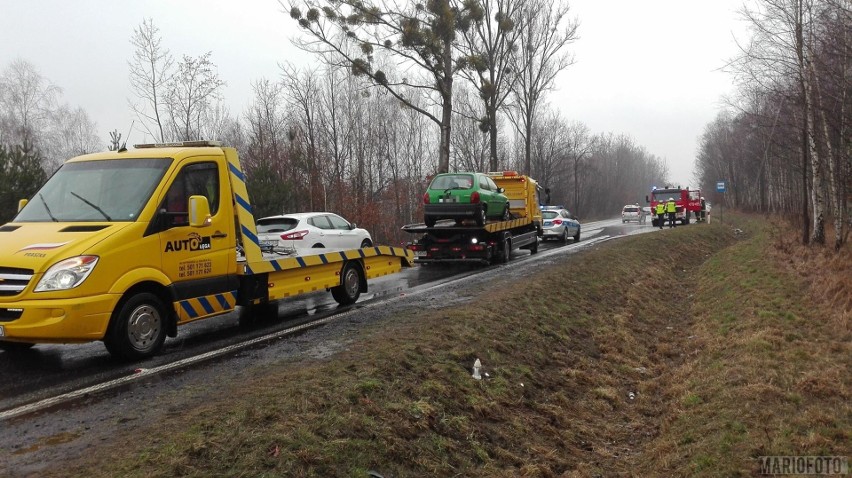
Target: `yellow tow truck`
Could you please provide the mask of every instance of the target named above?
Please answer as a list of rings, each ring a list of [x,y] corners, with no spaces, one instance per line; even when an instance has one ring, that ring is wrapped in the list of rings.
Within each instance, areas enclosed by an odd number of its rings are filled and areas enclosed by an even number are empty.
[[[210,141],[139,145],[134,149],[84,155],[68,160],[30,200],[20,200],[18,215],[0,228],[0,350],[21,350],[38,343],[78,343],[101,340],[112,355],[134,361],[157,353],[167,336],[175,337],[179,325],[228,313],[240,306],[253,310],[283,298],[328,289],[339,304],[353,304],[367,288],[367,280],[396,272],[413,264],[413,253],[404,249],[382,246],[350,250],[318,249],[316,254],[287,257],[263,252],[259,243],[244,175],[236,150]]]
[[[430,225],[423,223],[402,226],[403,231],[421,236],[405,246],[415,254],[414,262],[425,264],[470,262],[484,264],[508,262],[513,249],[528,249],[532,255],[538,252],[538,239],[542,234],[542,218],[539,202],[539,185],[534,179],[514,171],[499,171],[486,173],[503,192],[509,201],[509,220],[488,221],[481,225],[472,222],[446,220]]]

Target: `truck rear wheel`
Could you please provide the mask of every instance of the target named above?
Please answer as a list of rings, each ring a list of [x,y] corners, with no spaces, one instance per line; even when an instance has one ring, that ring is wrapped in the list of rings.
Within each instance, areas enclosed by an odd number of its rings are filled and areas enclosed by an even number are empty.
[[[477,226],[482,226],[485,224],[487,215],[486,207],[482,206],[477,210],[475,219]]]
[[[162,346],[166,337],[166,310],[160,298],[151,293],[144,292],[131,296],[121,304],[114,313],[104,340],[107,350],[113,355],[126,360],[138,360],[155,354]]]
[[[332,297],[341,305],[349,305],[355,303],[359,297],[361,292],[361,283],[363,280],[361,269],[354,262],[348,262],[343,268],[341,275],[341,284],[331,289]]]
[[[502,243],[501,250],[499,251],[498,262],[501,263],[508,263],[510,259],[511,255],[511,241],[507,236]]]

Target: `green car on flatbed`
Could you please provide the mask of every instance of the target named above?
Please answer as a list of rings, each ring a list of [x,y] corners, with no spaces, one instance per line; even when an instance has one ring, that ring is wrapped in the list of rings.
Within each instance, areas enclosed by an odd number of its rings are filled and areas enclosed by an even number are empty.
[[[424,221],[427,226],[434,226],[439,219],[453,219],[459,224],[466,219],[472,219],[480,226],[484,225],[488,218],[498,218],[502,220],[508,220],[510,216],[509,200],[503,193],[503,188],[497,186],[491,177],[482,173],[460,172],[440,174],[434,177],[424,195]]]

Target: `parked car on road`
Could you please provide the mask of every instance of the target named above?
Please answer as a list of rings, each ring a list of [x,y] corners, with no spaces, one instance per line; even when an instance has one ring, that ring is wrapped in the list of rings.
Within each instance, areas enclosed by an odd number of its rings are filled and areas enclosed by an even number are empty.
[[[563,206],[544,206],[542,210],[543,231],[542,240],[551,239],[557,239],[566,244],[569,237],[573,237],[575,242],[580,240],[581,225],[577,219]]]
[[[371,234],[366,230],[357,227],[336,214],[325,212],[307,212],[265,217],[256,221],[258,236],[262,248],[270,248],[277,252],[298,254],[302,250],[316,248],[347,249],[358,249],[372,246]]]
[[[458,223],[468,219],[473,219],[477,225],[484,225],[488,217],[508,220],[510,215],[508,198],[503,194],[503,188],[498,187],[488,175],[481,173],[460,172],[440,174],[434,177],[423,197],[424,205],[424,221],[427,227],[433,227],[438,219],[454,219]]]
[[[642,220],[642,211],[638,205],[625,205],[622,210],[622,223],[634,221],[638,223]]]

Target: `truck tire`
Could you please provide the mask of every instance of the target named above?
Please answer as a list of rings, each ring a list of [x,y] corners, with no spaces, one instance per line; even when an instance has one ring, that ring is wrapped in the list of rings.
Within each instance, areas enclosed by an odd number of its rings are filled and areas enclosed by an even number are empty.
[[[353,262],[347,262],[344,266],[341,275],[341,284],[331,289],[332,297],[341,305],[350,305],[356,302],[360,295],[361,291],[361,283],[364,279],[360,268]]]
[[[279,309],[279,305],[278,301],[265,301],[260,303],[241,307],[238,314],[238,323],[241,328],[250,328],[264,321],[273,321],[278,319]]]
[[[151,293],[145,292],[135,294],[124,300],[114,312],[104,340],[104,344],[109,352],[116,357],[127,360],[139,360],[155,354],[162,346],[166,337],[167,323],[168,317],[166,313],[166,309],[159,297]]]
[[[482,226],[485,224],[487,217],[487,213],[486,206],[483,205],[483,206],[478,209],[476,213],[475,221],[477,226]]]
[[[22,342],[16,342],[0,341],[0,349],[10,354],[20,353],[30,349],[35,345],[34,343]]]
[[[498,262],[504,264],[510,262],[511,252],[511,240],[507,237],[505,237],[502,242],[501,250],[499,251]]]
[[[529,247],[530,254],[536,254],[538,251],[538,238],[536,237],[533,242]]]

